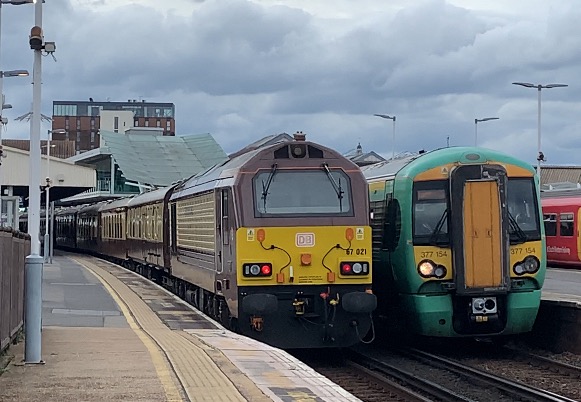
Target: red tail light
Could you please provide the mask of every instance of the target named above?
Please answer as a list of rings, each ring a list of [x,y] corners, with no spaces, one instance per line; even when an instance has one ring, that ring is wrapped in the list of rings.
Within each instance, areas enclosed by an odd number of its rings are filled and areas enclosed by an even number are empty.
[[[344,263],[343,265],[342,263],[342,268],[341,270],[343,274],[350,274],[351,272],[351,265],[348,263]]]
[[[272,275],[272,264],[268,263],[244,263],[243,266],[243,276],[248,277],[267,277]]]
[[[351,261],[349,262],[341,262],[340,269],[342,275],[350,275],[359,276],[368,275],[370,272],[370,266],[369,262],[357,261]]]

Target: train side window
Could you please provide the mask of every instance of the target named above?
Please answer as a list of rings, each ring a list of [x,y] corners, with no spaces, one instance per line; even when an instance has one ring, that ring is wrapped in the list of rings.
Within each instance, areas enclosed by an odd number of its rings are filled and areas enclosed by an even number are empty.
[[[556,236],[557,234],[557,215],[555,214],[545,214],[543,215],[543,219],[545,230],[545,235],[548,236]]]
[[[391,199],[388,204],[384,230],[385,236],[384,236],[382,248],[390,251],[394,251],[398,244],[400,236],[401,230],[401,212],[398,200],[396,199]]]
[[[560,214],[560,235],[563,236],[570,237],[574,236],[574,217],[573,213],[564,213]]]

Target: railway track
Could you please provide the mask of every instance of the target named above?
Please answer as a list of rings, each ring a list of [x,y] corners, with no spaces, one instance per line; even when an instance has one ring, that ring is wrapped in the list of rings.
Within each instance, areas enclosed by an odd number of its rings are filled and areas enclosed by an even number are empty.
[[[447,353],[454,356],[453,360],[469,366],[475,369],[545,390],[577,401],[581,400],[581,388],[579,384],[581,377],[581,367],[510,347],[505,347],[500,349],[479,351],[474,353],[464,352],[460,356],[456,353]]]
[[[434,401],[432,399],[404,386],[405,382],[400,380],[398,376],[391,376],[379,369],[368,364],[363,365],[338,354],[332,355],[326,352],[308,355],[302,351],[298,351],[293,354],[315,370],[343,388],[353,395],[365,402],[386,402],[399,401],[422,402]]]
[[[477,368],[439,355],[415,349],[386,350],[358,348],[348,350],[340,357],[310,356],[305,359],[299,356],[306,363],[365,402],[386,401],[494,401],[569,402],[578,400],[499,375],[494,375],[481,368]],[[560,370],[569,370],[565,375],[573,377],[577,374],[576,368],[563,364]],[[535,361],[543,361],[545,365],[550,364],[543,359]],[[536,367],[531,367],[527,370],[534,371]],[[556,366],[551,365],[553,371]]]
[[[431,353],[415,349],[409,349],[399,352],[424,363],[430,365],[443,369],[460,376],[474,384],[478,384],[483,387],[483,391],[488,392],[494,389],[514,400],[531,401],[567,401],[571,402],[576,400],[547,390],[538,388],[530,384],[499,376],[486,371],[481,367],[475,367]],[[533,370],[529,368],[529,373]]]

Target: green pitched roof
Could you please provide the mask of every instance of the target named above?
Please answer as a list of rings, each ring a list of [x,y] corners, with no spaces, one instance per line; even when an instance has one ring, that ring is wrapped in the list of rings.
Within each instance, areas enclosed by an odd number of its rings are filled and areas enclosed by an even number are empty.
[[[227,159],[225,152],[210,134],[182,136],[165,136],[142,134],[124,134],[101,131],[101,147],[108,149],[127,180],[155,186],[167,186],[176,181],[188,178],[197,173]]]

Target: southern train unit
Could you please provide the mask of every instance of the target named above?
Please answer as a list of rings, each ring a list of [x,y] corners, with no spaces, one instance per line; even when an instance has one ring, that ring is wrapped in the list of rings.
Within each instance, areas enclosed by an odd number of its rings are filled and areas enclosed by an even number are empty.
[[[531,166],[506,154],[480,148],[451,147],[364,167],[363,172],[369,182],[372,219],[374,263],[374,291],[378,298],[377,313],[396,321],[415,334],[437,337],[493,337],[527,332],[532,329],[539,308],[546,267],[545,243],[538,192],[538,180]]]
[[[367,183],[359,167],[335,151],[305,140],[304,134],[296,134],[295,140],[246,152],[176,185],[136,196],[103,203],[61,209],[55,215],[55,237],[57,246],[107,257],[158,282],[226,326],[243,334],[281,348],[346,347],[360,342],[372,327],[372,312],[378,304],[372,290],[372,244]]]
[[[581,189],[573,188],[575,189],[553,190],[541,191],[541,197],[546,240],[547,260],[548,264],[561,266],[576,267],[581,267]]]

